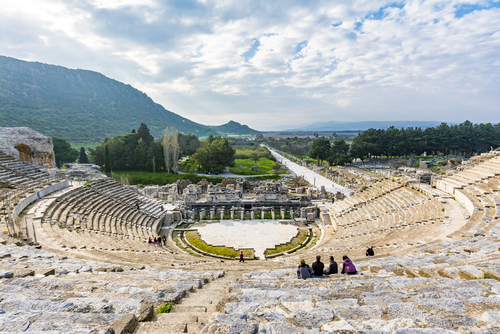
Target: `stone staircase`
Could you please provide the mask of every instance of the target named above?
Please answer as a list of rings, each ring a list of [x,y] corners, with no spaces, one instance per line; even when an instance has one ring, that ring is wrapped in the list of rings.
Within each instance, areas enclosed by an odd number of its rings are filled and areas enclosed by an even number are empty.
[[[224,276],[201,287],[187,293],[185,297],[177,304],[173,308],[171,313],[159,314],[153,321],[141,324],[135,333],[141,334],[170,333],[200,333],[205,326],[213,320],[221,317],[225,303],[229,301],[226,296],[229,287],[234,284],[241,273],[232,271],[226,272]]]

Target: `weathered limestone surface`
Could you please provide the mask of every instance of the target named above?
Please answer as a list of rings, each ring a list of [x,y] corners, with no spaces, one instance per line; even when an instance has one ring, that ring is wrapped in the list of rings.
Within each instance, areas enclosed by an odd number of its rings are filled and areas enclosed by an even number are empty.
[[[31,129],[26,127],[0,127],[0,150],[9,155],[17,158],[23,161],[29,161],[36,162],[41,166],[49,168],[55,167],[55,157],[53,147],[52,138],[38,133]],[[18,147],[30,158],[25,159],[22,154],[20,155]],[[27,151],[23,151],[22,146],[24,145],[30,148]]]

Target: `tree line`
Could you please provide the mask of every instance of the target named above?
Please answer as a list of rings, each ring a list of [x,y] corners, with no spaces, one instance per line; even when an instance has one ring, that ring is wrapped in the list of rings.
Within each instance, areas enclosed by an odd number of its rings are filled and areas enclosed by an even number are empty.
[[[443,123],[438,126],[424,129],[411,127],[400,129],[393,127],[386,129],[369,129],[359,134],[353,141],[350,148],[350,155],[354,158],[364,159],[379,156],[384,156],[388,157],[399,156],[419,155],[425,152],[432,155],[440,153],[446,155],[453,154],[458,155],[471,156],[476,153],[481,153],[489,151],[491,147],[495,148],[500,146],[500,122],[494,125],[490,123],[482,124],[475,124],[469,121],[456,125],[450,125]]]
[[[469,121],[456,125],[450,125],[443,123],[438,126],[423,129],[418,127],[411,127],[399,129],[393,126],[386,129],[377,129],[371,128],[358,134],[350,145],[344,140],[333,140],[323,137],[317,139],[313,142],[306,138],[268,139],[269,145],[300,157],[308,156],[317,160],[318,165],[323,161],[327,161],[332,165],[343,165],[357,159],[366,159],[376,157],[387,157],[419,155],[425,152],[432,155],[440,153],[447,155],[453,154],[467,156],[471,156],[477,153],[483,153],[500,146],[500,123],[494,124],[489,123],[483,124],[475,124]]]
[[[104,168],[107,173],[113,170],[132,170],[177,172],[177,163],[179,158],[189,156],[204,171],[222,171],[225,166],[231,165],[234,161],[235,150],[229,144],[227,139],[217,136],[209,135],[205,141],[201,141],[195,135],[179,133],[175,128],[167,128],[161,140],[155,141],[146,124],[142,123],[136,133],[135,128],[132,132],[111,138],[106,138],[104,142],[89,152],[91,162]]]

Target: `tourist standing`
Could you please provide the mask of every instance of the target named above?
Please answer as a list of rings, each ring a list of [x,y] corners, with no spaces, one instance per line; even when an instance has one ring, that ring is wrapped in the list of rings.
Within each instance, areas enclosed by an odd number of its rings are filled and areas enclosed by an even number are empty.
[[[345,255],[343,257],[343,267],[341,273],[344,274],[353,275],[357,274],[357,272],[356,268],[350,259]]]
[[[316,263],[315,261],[312,265],[312,268],[314,276],[318,277],[322,277],[323,276],[324,264],[320,261],[321,257],[320,255],[316,256]]]
[[[163,245],[166,246],[166,240],[167,242],[166,236],[164,236],[162,237],[163,241]]]
[[[334,257],[332,256],[330,256],[330,264],[328,270],[324,271],[324,273],[325,275],[338,274],[338,266],[336,262],[334,261]]]
[[[240,261],[238,262],[244,262],[244,258],[243,253],[241,250],[239,255]]]
[[[312,274],[313,274],[312,268],[308,265],[306,264],[304,259],[301,259],[300,261],[300,265],[298,266],[297,275],[298,279],[305,279],[312,278]]]

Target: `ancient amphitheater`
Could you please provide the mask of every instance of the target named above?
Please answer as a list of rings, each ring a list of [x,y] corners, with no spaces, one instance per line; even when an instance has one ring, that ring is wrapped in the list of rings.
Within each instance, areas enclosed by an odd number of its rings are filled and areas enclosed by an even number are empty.
[[[483,333],[500,333],[500,152],[494,151],[471,159],[454,173],[429,185],[408,182],[395,178],[382,179],[334,204],[320,190],[288,189],[278,182],[252,186],[242,181],[228,181],[219,186],[180,184],[140,191],[108,179],[87,183],[55,178],[43,169],[0,152],[1,226],[10,226],[0,248],[0,332],[97,333]],[[251,234],[254,221],[309,229],[309,240],[301,247],[272,256],[260,253],[244,262],[207,255],[189,246],[184,235],[191,229],[210,225],[218,215],[223,222],[239,222]],[[317,254],[325,261],[331,254],[340,262],[342,255],[348,255],[357,266],[358,275],[339,274],[299,281],[295,271],[300,258],[311,264]],[[162,235],[169,237],[165,245],[151,245],[147,240]],[[155,314],[158,307],[173,303],[172,312]],[[367,246],[375,246],[376,257],[364,257]],[[234,238],[230,233],[224,239]]]

